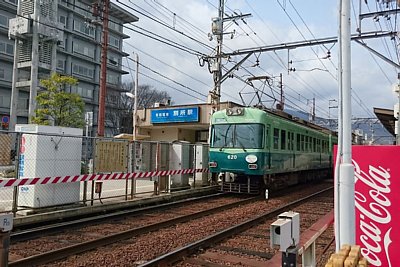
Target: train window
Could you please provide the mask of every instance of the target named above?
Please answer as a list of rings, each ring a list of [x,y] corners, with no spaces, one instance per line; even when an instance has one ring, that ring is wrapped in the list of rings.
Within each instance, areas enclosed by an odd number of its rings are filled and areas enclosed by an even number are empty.
[[[308,152],[309,148],[309,137],[307,136],[305,136],[305,140],[304,145],[305,143],[305,147],[304,151],[307,152]]]
[[[273,142],[274,142],[273,144],[273,148],[275,149],[279,149],[279,129],[274,128],[274,134],[273,139],[274,137]]]
[[[228,148],[244,148],[242,149],[251,148],[263,148],[264,126],[260,124],[221,124],[219,125],[214,125],[212,129],[212,140],[211,147]]]
[[[286,132],[285,130],[281,130],[281,150],[285,150],[286,148]]]
[[[234,147],[237,148],[263,148],[264,126],[260,124],[237,124],[235,125],[234,140]]]
[[[316,138],[313,138],[313,152],[316,152]]]
[[[288,150],[293,150],[293,134],[292,132],[288,132]]]
[[[301,137],[301,142],[300,140],[301,144],[301,151],[305,151],[305,136],[303,135],[299,136]]]
[[[300,143],[300,134],[297,134],[296,142],[297,144],[297,151],[300,151],[301,148]]]
[[[220,125],[215,125],[213,126],[212,143],[212,147],[233,147],[233,139],[234,125],[230,124],[222,124]]]
[[[317,152],[320,153],[320,144],[321,140],[319,139],[317,139]]]

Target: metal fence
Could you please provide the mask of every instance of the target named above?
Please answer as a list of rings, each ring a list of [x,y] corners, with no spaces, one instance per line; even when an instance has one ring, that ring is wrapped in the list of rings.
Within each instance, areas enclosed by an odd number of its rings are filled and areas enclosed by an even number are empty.
[[[46,184],[9,186],[0,186],[0,212],[13,212],[34,211],[38,209],[58,207],[67,207],[83,205],[96,205],[112,201],[125,201],[144,195],[166,193],[176,190],[184,190],[209,185],[209,172],[182,173],[164,176],[152,176],[152,172],[157,171],[199,169],[208,168],[208,144],[191,144],[184,142],[169,143],[165,142],[131,141],[109,138],[98,138],[79,136],[72,134],[58,133],[44,134],[40,133],[0,131],[0,180],[31,178],[53,178],[62,179],[77,175],[90,174],[140,173],[141,177],[133,178],[98,181],[92,180],[80,182],[52,183],[49,179]]]

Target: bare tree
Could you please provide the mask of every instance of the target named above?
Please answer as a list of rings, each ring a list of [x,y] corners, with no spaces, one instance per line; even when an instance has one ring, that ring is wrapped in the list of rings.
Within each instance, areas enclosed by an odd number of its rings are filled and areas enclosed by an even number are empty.
[[[134,100],[127,96],[126,96],[125,92],[134,92],[134,83],[122,83],[122,90],[124,91],[116,95],[117,94],[111,94],[107,95],[106,100],[106,112],[105,116],[106,122],[106,126],[112,129],[114,135],[121,133],[132,133],[133,123],[133,112]],[[137,98],[138,109],[148,108],[154,106],[155,102],[166,103],[171,98],[167,92],[163,91],[159,91],[153,87],[149,85],[140,85],[138,88],[138,100]]]

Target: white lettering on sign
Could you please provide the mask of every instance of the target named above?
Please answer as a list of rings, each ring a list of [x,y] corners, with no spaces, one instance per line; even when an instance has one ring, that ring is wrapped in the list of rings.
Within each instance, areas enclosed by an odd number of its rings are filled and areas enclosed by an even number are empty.
[[[392,220],[392,216],[388,208],[391,206],[391,202],[389,198],[391,192],[390,181],[391,176],[389,172],[380,166],[376,167],[369,164],[368,173],[367,173],[360,168],[356,161],[353,160],[353,164],[355,168],[355,182],[361,182],[370,188],[363,193],[356,191],[355,194],[355,204],[360,213],[360,240],[364,246],[361,250],[361,252],[368,262],[376,266],[391,266],[391,262],[389,252],[389,246],[392,242],[390,236],[392,228],[391,222]],[[382,263],[381,259],[378,255],[382,254],[382,248],[386,257],[387,263]]]
[[[0,215],[0,231],[3,232],[7,232],[12,230],[13,226],[13,214],[2,214],[4,215]]]
[[[227,158],[232,160],[233,159],[237,159],[237,155],[227,155]]]

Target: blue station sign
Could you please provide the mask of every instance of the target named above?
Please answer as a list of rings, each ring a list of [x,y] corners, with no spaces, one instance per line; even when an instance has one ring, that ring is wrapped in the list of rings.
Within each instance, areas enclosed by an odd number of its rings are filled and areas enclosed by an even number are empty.
[[[199,120],[199,107],[190,107],[186,108],[164,109],[151,110],[151,123],[163,123],[186,122],[198,122]]]

